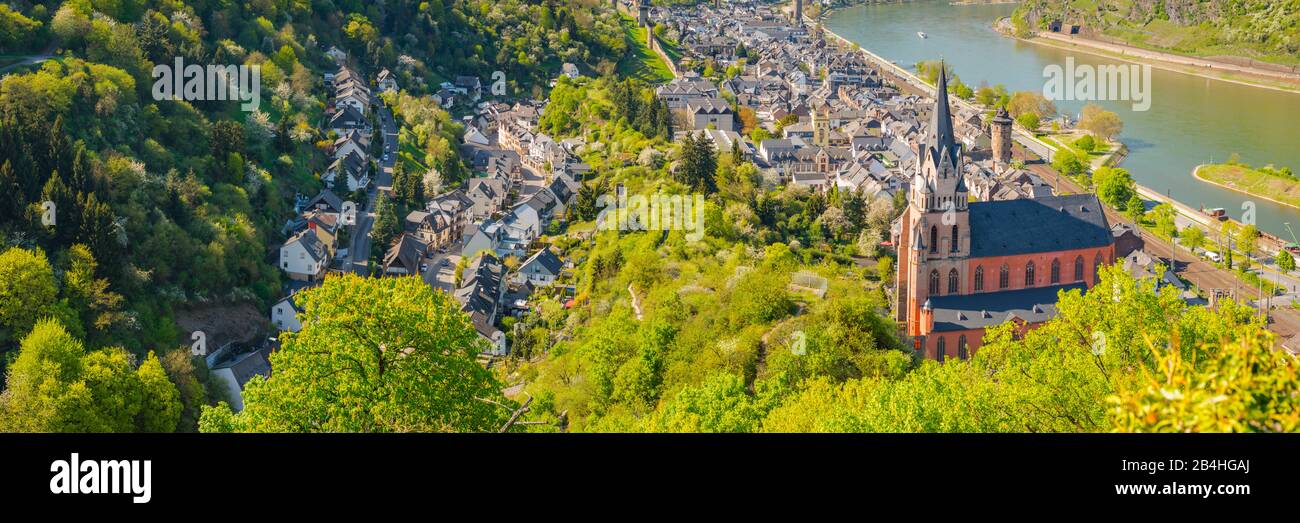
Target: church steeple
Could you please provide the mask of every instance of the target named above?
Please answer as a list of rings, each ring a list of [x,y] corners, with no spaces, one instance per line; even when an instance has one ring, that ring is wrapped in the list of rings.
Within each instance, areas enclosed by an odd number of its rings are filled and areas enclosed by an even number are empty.
[[[939,76],[936,89],[935,106],[930,125],[930,132],[928,148],[935,158],[937,164],[939,160],[947,160],[955,167],[958,161],[960,150],[957,144],[953,130],[952,119],[947,90],[946,65],[942,60],[939,65]]]

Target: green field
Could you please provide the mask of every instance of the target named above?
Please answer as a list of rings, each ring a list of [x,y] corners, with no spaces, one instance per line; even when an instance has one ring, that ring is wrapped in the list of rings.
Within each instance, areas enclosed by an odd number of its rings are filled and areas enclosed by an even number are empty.
[[[637,26],[632,18],[622,15],[621,23],[628,46],[628,51],[617,65],[617,71],[620,76],[637,78],[650,83],[665,83],[673,79],[673,74],[664,61],[647,46],[647,32],[645,28]]]
[[[1195,172],[1197,178],[1224,186],[1228,188],[1294,207],[1300,208],[1300,179],[1289,177],[1244,165],[1232,164],[1200,165]]]

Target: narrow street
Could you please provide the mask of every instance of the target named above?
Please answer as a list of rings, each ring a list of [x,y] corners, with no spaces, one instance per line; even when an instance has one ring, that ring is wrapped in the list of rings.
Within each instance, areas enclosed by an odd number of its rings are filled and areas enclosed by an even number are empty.
[[[384,144],[384,156],[377,159],[380,167],[375,180],[372,181],[372,187],[368,192],[368,199],[363,212],[358,213],[356,225],[353,232],[352,243],[349,252],[351,259],[352,272],[364,275],[368,273],[368,261],[371,249],[370,232],[375,219],[375,205],[379,191],[391,192],[392,178],[397,149],[397,127],[389,110],[380,102],[375,109],[378,113]]]

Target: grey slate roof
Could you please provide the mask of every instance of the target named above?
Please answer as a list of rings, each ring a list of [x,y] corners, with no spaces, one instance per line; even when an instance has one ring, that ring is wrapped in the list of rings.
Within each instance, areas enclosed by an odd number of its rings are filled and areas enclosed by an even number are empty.
[[[531,269],[535,266],[540,267],[546,271],[549,275],[558,275],[563,267],[563,262],[548,248],[543,248],[536,253],[522,264],[519,270],[523,273],[537,273]]]
[[[497,258],[484,254],[476,258],[463,270],[461,287],[454,291],[454,296],[462,305],[461,310],[470,313],[478,313],[483,314],[489,326],[495,317],[497,306],[497,300],[500,294],[500,286],[505,272],[502,264]]]
[[[334,212],[341,212],[343,200],[329,189],[323,189],[317,195],[308,202],[308,207],[314,207],[320,204],[326,206],[326,210]]]
[[[229,361],[217,365],[214,369],[230,368],[241,390],[253,376],[258,375],[269,378],[272,369],[268,359],[260,352],[255,351],[245,353]]]
[[[326,246],[320,239],[314,229],[308,228],[293,237],[286,242],[286,246],[294,243],[298,243],[302,245],[308,255],[312,257],[313,261],[323,261],[327,259],[328,253]]]
[[[969,203],[969,212],[971,257],[1001,256],[1066,250],[1105,246],[1114,242],[1108,223],[1098,199],[1092,194],[1075,195]]]
[[[366,127],[368,123],[364,115],[353,106],[345,104],[341,110],[337,112],[330,118],[329,129],[362,129]]]
[[[394,245],[386,252],[383,262],[383,266],[385,270],[395,266],[403,267],[409,275],[418,273],[419,265],[424,253],[427,249],[427,245],[414,236],[404,233]]]
[[[1059,291],[1086,290],[1086,283],[1074,283],[1066,285],[1015,290],[998,292],[961,295],[933,296],[928,301],[934,313],[934,332],[945,332],[985,328],[1003,323],[1014,317],[1030,323],[1039,323],[1055,317]]]

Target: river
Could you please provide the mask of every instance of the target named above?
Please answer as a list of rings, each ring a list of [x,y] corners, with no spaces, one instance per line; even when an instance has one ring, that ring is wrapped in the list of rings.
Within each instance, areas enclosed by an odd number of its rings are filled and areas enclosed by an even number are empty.
[[[1252,198],[1202,182],[1191,176],[1196,164],[1225,161],[1234,151],[1245,162],[1258,166],[1272,164],[1300,171],[1300,94],[1256,87],[1152,68],[1150,110],[1134,112],[1130,101],[1097,102],[1120,116],[1125,126],[1120,138],[1131,152],[1122,164],[1140,184],[1194,207],[1224,207],[1233,218],[1242,218],[1243,203]],[[920,0],[908,3],[857,6],[831,12],[824,25],[841,36],[912,71],[917,61],[944,58],[964,83],[977,88],[982,82],[1005,85],[1010,91],[1044,89],[1044,68],[1052,63],[1064,67],[1066,58],[1073,55],[1076,64],[1122,64],[1115,59],[1023,42],[999,34],[991,27],[998,18],[1011,15],[1015,4],[952,6],[945,0]],[[1257,226],[1262,230],[1291,239],[1283,223],[1290,222],[1300,235],[1300,211],[1255,198]],[[1077,118],[1078,110],[1087,102],[1055,101],[1060,110]],[[916,32],[926,32],[929,38],[921,39]]]

